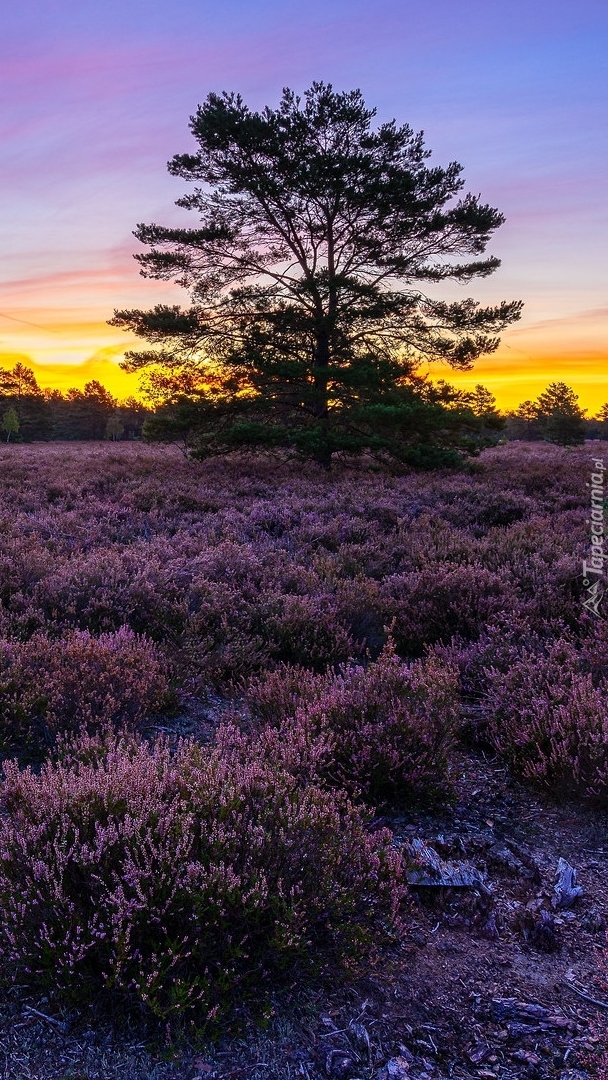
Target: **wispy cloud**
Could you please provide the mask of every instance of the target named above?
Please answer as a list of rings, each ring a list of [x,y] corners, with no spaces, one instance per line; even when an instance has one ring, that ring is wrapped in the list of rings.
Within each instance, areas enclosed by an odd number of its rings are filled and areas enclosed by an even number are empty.
[[[168,157],[192,145],[187,119],[210,90],[237,89],[254,108],[276,103],[284,84],[301,91],[314,79],[326,79],[340,88],[360,86],[382,120],[394,116],[426,130],[434,161],[462,160],[468,186],[508,214],[494,247],[505,262],[499,274],[479,286],[484,303],[515,295],[527,301],[522,323],[508,332],[500,355],[479,363],[474,378],[511,386],[515,371],[524,382],[534,368],[544,380],[547,355],[559,356],[574,378],[586,379],[605,343],[602,282],[608,229],[600,204],[608,154],[598,134],[608,97],[605,75],[608,11],[603,0],[574,5],[563,0],[462,0],[436,0],[432,10],[397,0],[256,0],[175,0],[170,4],[138,0],[25,0],[5,7],[0,52],[0,136],[3,146],[0,228],[3,250],[0,279],[0,348],[38,360],[87,359],[98,346],[122,352],[127,337],[105,324],[114,307],[147,306],[157,301],[184,302],[186,296],[173,285],[144,281],[130,255],[138,247],[130,233],[137,222],[185,220],[172,204],[183,190],[164,168]]]

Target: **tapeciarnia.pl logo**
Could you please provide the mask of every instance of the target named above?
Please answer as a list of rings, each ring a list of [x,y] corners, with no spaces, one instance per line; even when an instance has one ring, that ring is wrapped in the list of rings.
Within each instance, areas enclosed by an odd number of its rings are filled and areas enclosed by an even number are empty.
[[[583,582],[586,592],[586,597],[583,601],[583,608],[600,617],[599,605],[606,590],[603,584],[604,570],[604,562],[608,557],[608,553],[604,549],[606,538],[605,534],[604,487],[605,468],[603,459],[593,459],[593,471],[591,475],[591,482],[586,485],[590,488],[590,518],[586,520],[590,527],[590,554],[583,561]]]

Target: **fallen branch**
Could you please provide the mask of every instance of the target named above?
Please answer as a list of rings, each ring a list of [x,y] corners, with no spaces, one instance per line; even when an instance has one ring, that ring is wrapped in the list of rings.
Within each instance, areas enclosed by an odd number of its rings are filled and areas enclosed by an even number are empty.
[[[557,881],[554,887],[554,896],[552,900],[552,907],[559,909],[570,908],[583,893],[582,887],[577,884],[577,875],[576,871],[567,861],[560,857],[558,862],[557,873]]]
[[[35,1008],[28,1005],[24,1005],[23,1010],[31,1014],[36,1017],[45,1021],[56,1028],[61,1032],[65,1034],[68,1030],[69,1026],[67,1023],[60,1021],[55,1018],[43,1013]]]
[[[608,1010],[608,1002],[598,1000],[585,992],[577,988],[573,983],[566,979],[563,984],[570,989],[581,998],[598,1007],[603,1009]]]

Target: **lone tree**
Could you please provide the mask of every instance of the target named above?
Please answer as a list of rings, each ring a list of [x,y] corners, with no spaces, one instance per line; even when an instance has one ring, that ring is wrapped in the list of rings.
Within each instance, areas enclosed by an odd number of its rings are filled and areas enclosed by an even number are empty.
[[[430,166],[422,135],[392,121],[372,128],[375,111],[367,108],[359,90],[337,94],[330,85],[315,82],[302,100],[286,88],[278,109],[252,113],[238,94],[211,94],[190,121],[199,152],[174,156],[168,171],[196,185],[177,205],[197,212],[201,224],[191,229],[139,224],[134,236],[152,250],[135,256],[145,277],[175,281],[191,291],[191,306],[116,311],[111,322],[146,339],[152,349],[126,353],[126,370],[148,369],[150,394],[168,403],[146,427],[153,437],[188,430],[201,457],[244,447],[287,447],[328,467],[333,451],[359,452],[366,449],[412,462],[447,460],[457,450],[474,450],[480,443],[479,422],[470,408],[446,409],[416,370],[422,360],[442,360],[461,370],[499,346],[497,334],[521,315],[518,300],[484,308],[472,298],[448,301],[435,298],[433,288],[445,280],[463,282],[495,272],[500,260],[483,256],[490,237],[504,216],[471,194],[462,195],[461,165]]]

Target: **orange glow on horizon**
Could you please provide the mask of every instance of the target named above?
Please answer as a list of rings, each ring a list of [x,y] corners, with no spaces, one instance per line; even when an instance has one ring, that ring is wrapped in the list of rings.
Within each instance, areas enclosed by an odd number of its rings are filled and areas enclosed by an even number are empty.
[[[608,308],[597,307],[576,312],[569,316],[531,320],[528,325],[518,324],[504,332],[498,351],[478,360],[470,371],[459,372],[442,363],[421,366],[420,373],[428,372],[432,381],[443,380],[463,390],[482,384],[496,397],[498,409],[505,412],[514,409],[525,400],[537,398],[551,382],[565,382],[578,396],[580,405],[592,417],[608,399],[608,354],[605,331]],[[101,321],[98,311],[84,304],[80,308],[76,304],[53,311],[51,306],[21,306],[0,314],[0,367],[11,368],[19,361],[32,369],[41,388],[54,388],[64,392],[73,387],[82,389],[87,382],[96,380],[121,401],[130,396],[141,397],[139,386],[142,373],[128,374],[119,367],[126,349],[142,349],[142,341]],[[169,291],[164,301],[174,300]]]
[[[32,370],[41,389],[57,389],[63,393],[72,388],[83,390],[86,383],[96,380],[108,390],[116,399],[123,400],[129,397],[141,398],[139,387],[140,374],[128,374],[118,366],[118,361],[114,358],[115,350],[111,348],[99,350],[83,362],[57,364],[37,362],[28,354],[13,352],[0,352],[0,367],[9,369],[19,362]]]
[[[587,416],[592,417],[608,399],[608,353],[561,354],[555,353],[527,354],[503,345],[497,354],[480,359],[470,371],[462,372],[452,370],[446,365],[432,365],[428,371],[432,380],[442,379],[462,390],[471,390],[480,383],[494,394],[500,411],[507,412],[514,409],[525,400],[535,400],[552,382],[562,382],[571,387],[578,396],[578,405],[587,411]]]
[[[184,304],[184,290],[174,284],[144,279],[122,268],[122,248],[106,268],[54,269],[0,285],[0,367],[10,367],[19,361],[32,369],[41,387],[66,391],[71,387],[82,389],[87,381],[97,380],[119,399],[141,395],[139,389],[141,374],[127,374],[119,366],[126,350],[146,348],[144,341],[106,323],[118,296],[122,298],[121,306],[147,308],[151,302]],[[524,401],[537,398],[551,382],[565,382],[579,396],[579,404],[592,417],[608,399],[608,350],[605,343],[608,306],[595,303],[596,295],[580,298],[548,293],[527,301],[522,320],[504,331],[499,350],[476,361],[471,371],[459,372],[442,363],[421,364],[420,373],[427,372],[433,381],[442,379],[463,390],[482,383],[495,397],[500,411],[511,411]]]
[[[441,379],[463,390],[473,389],[477,384],[482,384],[496,396],[498,409],[505,412],[514,409],[525,400],[537,398],[551,382],[564,382],[573,388],[588,416],[593,416],[608,399],[608,354],[590,353],[575,355],[531,355],[507,346],[502,346],[499,353],[480,359],[469,372],[455,371],[447,365],[433,364],[426,369],[432,382]],[[17,351],[0,351],[0,368],[11,368],[18,362],[32,369],[41,388],[57,389],[64,393],[71,388],[83,389],[87,382],[97,380],[120,401],[132,396],[140,398],[139,384],[142,373],[126,373],[119,366],[125,347],[109,346],[97,350],[84,361],[57,363],[37,361],[29,353]]]

